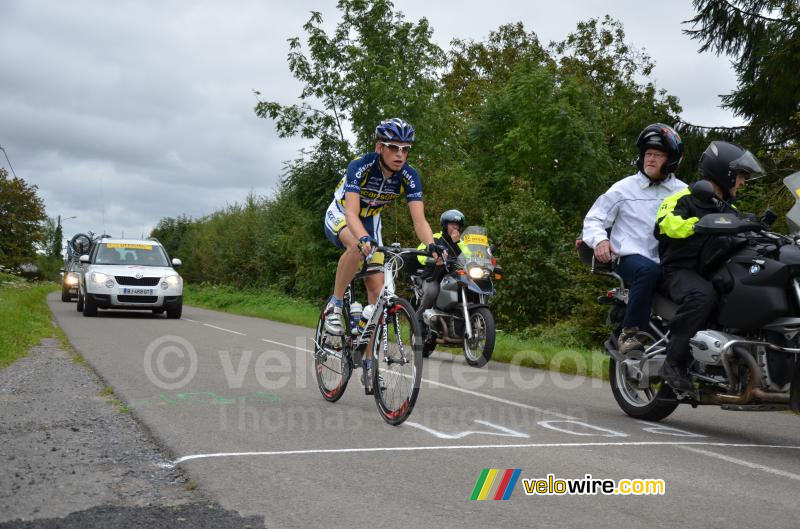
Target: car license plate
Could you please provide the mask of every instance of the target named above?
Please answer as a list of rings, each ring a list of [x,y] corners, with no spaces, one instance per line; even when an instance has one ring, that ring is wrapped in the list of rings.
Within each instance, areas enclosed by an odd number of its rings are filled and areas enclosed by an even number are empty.
[[[123,294],[140,295],[153,295],[153,289],[135,288],[123,288]]]

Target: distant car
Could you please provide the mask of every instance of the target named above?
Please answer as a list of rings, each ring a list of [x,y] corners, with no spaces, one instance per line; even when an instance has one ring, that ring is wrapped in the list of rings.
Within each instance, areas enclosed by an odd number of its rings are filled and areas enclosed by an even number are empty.
[[[63,270],[62,283],[61,298],[62,302],[70,302],[74,298],[79,298],[80,266],[78,263],[69,263]]]
[[[182,265],[179,259],[170,260],[163,246],[157,240],[121,239],[103,238],[96,242],[88,255],[81,255],[80,260],[83,266],[80,276],[77,310],[87,317],[96,316],[99,309],[151,310],[155,314],[167,313],[168,318],[176,319],[181,317],[183,280],[176,270]]]

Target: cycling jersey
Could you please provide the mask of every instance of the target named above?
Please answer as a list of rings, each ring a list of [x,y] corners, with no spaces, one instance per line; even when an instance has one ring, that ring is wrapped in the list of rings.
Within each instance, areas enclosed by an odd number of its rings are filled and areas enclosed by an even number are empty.
[[[407,163],[396,173],[387,178],[383,176],[380,166],[378,153],[372,152],[359,159],[352,161],[348,166],[346,174],[338,184],[334,194],[334,202],[340,211],[344,212],[345,206],[345,192],[359,192],[361,209],[359,215],[363,218],[379,215],[384,208],[403,194],[409,202],[423,200],[423,191],[420,177],[416,170]]]

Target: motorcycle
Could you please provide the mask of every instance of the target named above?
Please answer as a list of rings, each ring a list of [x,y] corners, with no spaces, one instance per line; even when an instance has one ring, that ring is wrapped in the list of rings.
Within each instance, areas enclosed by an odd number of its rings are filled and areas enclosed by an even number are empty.
[[[789,236],[769,231],[769,226],[776,217],[770,210],[761,219],[745,218],[730,213],[708,214],[695,224],[695,233],[713,235],[735,235],[743,240],[729,252],[706,264],[709,278],[720,296],[717,311],[707,328],[696,333],[690,341],[691,362],[688,367],[693,389],[687,392],[674,391],[658,376],[670,338],[668,325],[679,306],[658,292],[655,296],[648,328],[637,335],[645,350],[621,354],[618,346],[628,295],[624,282],[612,269],[611,264],[596,262],[591,248],[581,243],[577,250],[582,261],[591,266],[592,273],[613,277],[620,283],[597,300],[609,306],[608,323],[612,330],[604,344],[605,352],[610,356],[609,377],[614,398],[624,412],[637,419],[658,421],[670,415],[680,404],[699,405],[716,405],[726,410],[745,411],[772,411],[789,409],[800,413],[800,171],[783,179],[797,201],[786,217],[793,234]],[[700,200],[708,200],[713,192],[710,185],[695,185],[691,194]]]
[[[494,350],[496,329],[493,315],[487,303],[489,298],[496,293],[493,281],[501,278],[501,270],[492,254],[486,228],[479,226],[469,226],[464,231],[461,239],[468,249],[455,258],[447,258],[431,280],[440,280],[440,288],[433,306],[422,313],[423,335],[423,355],[428,358],[438,344],[445,345],[461,345],[469,366],[482,367],[490,360]],[[413,290],[412,304],[416,311],[421,303],[423,278],[417,273],[411,275]]]

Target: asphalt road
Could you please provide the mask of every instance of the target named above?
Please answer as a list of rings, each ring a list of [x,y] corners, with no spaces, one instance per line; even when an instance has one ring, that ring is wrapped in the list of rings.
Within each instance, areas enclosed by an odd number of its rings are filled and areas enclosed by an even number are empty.
[[[606,382],[493,363],[482,369],[469,368],[461,357],[437,352],[425,363],[421,395],[410,419],[401,427],[386,426],[355,376],[339,403],[326,403],[319,394],[312,368],[310,329],[188,307],[181,320],[169,320],[146,313],[101,311],[98,318],[84,318],[71,303],[62,303],[54,295],[48,299],[57,321],[77,349],[172,454],[176,462],[225,508],[265,516],[268,527],[631,527],[797,527],[800,514],[800,418],[786,412],[757,413],[682,407],[659,424],[633,420],[619,411]],[[558,479],[663,479],[664,495],[526,495],[523,480],[547,479],[549,473]],[[521,469],[509,501],[469,501],[483,469]]]

